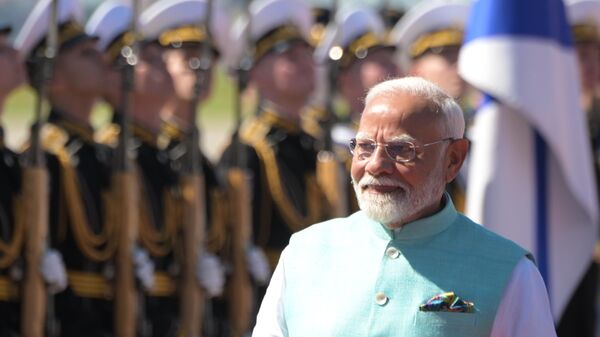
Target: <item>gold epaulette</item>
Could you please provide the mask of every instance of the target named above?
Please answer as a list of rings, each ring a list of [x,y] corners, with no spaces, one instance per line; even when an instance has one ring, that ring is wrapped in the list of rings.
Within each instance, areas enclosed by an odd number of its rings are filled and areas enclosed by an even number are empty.
[[[266,137],[272,126],[259,117],[252,117],[244,122],[240,130],[240,138],[242,142],[247,144],[251,144],[257,141]]]
[[[281,177],[280,170],[274,150],[266,137],[272,126],[263,115],[251,121],[240,133],[242,141],[253,147],[262,163],[263,174],[266,178],[266,180],[271,197],[289,228],[294,232],[298,231],[319,220],[320,212],[318,209],[313,209],[314,201],[309,200],[316,185],[316,180],[314,175],[306,175],[306,180],[307,216],[303,216],[299,210],[294,206],[286,192]]]
[[[110,284],[103,275],[96,273],[70,270],[67,273],[69,286],[77,296],[87,298],[108,299],[113,297],[113,290]]]
[[[98,131],[94,136],[94,140],[99,143],[115,148],[118,143],[118,139],[120,132],[120,126],[117,124],[111,124],[106,127]]]
[[[41,129],[40,137],[42,146],[45,150],[57,156],[61,151],[63,151],[66,145],[69,140],[69,135],[66,130],[54,124],[46,123]]]
[[[170,120],[163,120],[161,124],[160,130],[159,134],[157,138],[157,145],[160,150],[165,150],[170,146],[172,142],[180,142],[185,138],[185,133],[179,125],[179,124],[174,121]]]
[[[324,131],[321,125],[322,121],[326,118],[326,111],[323,107],[311,106],[303,111],[301,118],[301,126],[303,131],[316,139],[322,139],[324,136]]]

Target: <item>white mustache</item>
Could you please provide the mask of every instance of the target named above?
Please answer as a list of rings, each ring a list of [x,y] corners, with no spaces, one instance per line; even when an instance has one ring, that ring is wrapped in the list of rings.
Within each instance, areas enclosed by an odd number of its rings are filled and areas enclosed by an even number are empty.
[[[380,177],[376,177],[366,173],[365,174],[358,183],[358,185],[361,189],[367,186],[388,186],[399,187],[405,190],[409,189],[406,185],[399,181],[389,177],[384,176]]]

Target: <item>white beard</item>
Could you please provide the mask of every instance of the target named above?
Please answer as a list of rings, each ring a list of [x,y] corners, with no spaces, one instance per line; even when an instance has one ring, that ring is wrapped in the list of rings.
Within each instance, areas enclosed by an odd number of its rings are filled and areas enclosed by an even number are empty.
[[[363,210],[368,217],[388,227],[391,225],[404,225],[408,219],[421,211],[426,207],[440,201],[439,200],[445,188],[443,181],[441,170],[435,170],[425,183],[412,189],[407,185],[388,176],[375,177],[366,172],[358,183],[352,177],[352,181],[360,209]],[[388,193],[371,193],[362,189],[367,185],[383,185],[400,187],[401,190]]]

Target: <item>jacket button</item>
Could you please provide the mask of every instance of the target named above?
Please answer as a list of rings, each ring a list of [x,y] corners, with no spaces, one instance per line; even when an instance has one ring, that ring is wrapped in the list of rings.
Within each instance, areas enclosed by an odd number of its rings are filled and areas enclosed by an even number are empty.
[[[375,303],[381,306],[385,305],[388,302],[389,298],[382,292],[378,292],[375,296]]]
[[[386,255],[391,259],[396,259],[400,256],[400,252],[397,248],[393,247],[388,247],[386,250]]]

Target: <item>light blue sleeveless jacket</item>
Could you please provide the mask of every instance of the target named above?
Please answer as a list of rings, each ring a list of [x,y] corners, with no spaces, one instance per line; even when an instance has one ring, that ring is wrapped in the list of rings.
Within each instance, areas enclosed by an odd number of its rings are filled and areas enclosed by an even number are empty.
[[[512,272],[518,261],[529,254],[524,249],[476,224],[456,211],[450,199],[446,196],[447,203],[442,210],[431,216],[405,225],[402,229],[393,231],[370,219],[362,211],[345,218],[336,219],[314,225],[294,235],[282,256],[279,268],[283,268],[285,287],[282,295],[287,334],[292,337],[346,337],[375,336],[388,337],[489,336],[497,309]],[[419,311],[419,306],[437,294],[454,291],[460,298],[474,303],[475,313],[433,312]]]

